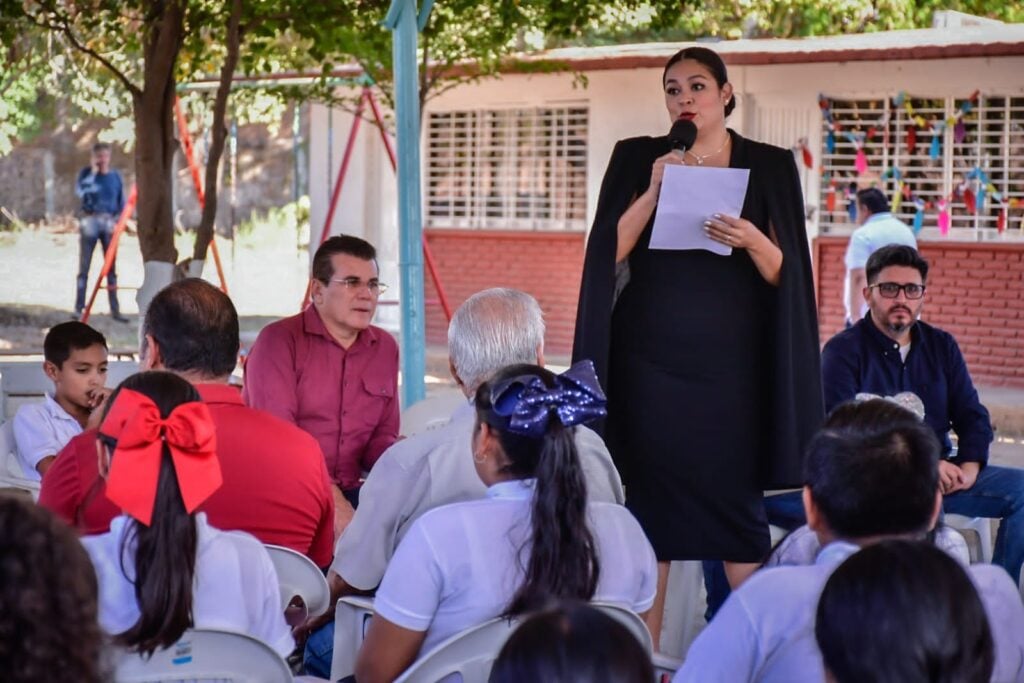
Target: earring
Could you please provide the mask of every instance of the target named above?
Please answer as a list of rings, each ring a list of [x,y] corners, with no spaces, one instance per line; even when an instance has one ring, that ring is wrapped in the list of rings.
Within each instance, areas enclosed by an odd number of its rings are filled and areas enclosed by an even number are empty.
[[[478,464],[483,464],[487,459],[487,454],[483,452],[480,453],[474,452],[473,457],[474,462]]]

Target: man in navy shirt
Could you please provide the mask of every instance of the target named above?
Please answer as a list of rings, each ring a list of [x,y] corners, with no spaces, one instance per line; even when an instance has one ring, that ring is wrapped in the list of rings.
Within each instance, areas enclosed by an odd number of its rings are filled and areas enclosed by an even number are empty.
[[[117,171],[110,168],[111,146],[106,143],[97,143],[92,148],[91,165],[82,169],[78,175],[75,190],[81,201],[80,236],[80,256],[74,318],[80,318],[84,309],[88,275],[94,249],[97,241],[101,243],[102,251],[105,256],[112,238],[114,226],[125,205],[122,179]],[[121,315],[118,302],[116,268],[112,265],[107,278],[111,316],[122,323],[128,320]]]
[[[831,339],[822,350],[822,366],[826,411],[862,393],[890,396],[902,392],[913,392],[924,402],[926,423],[933,428],[943,445],[944,457],[939,467],[945,512],[970,516],[1001,519],[992,560],[1018,581],[1024,557],[1024,470],[986,465],[993,434],[988,411],[980,401],[956,341],[950,334],[918,319],[925,300],[928,263],[913,247],[891,244],[873,253],[866,265],[867,286],[863,293],[870,309],[863,319]],[[949,431],[957,435],[957,447],[954,451]]]

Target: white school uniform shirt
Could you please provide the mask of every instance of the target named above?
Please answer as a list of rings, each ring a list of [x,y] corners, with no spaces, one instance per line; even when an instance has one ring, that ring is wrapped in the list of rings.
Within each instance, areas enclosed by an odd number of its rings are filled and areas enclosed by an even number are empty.
[[[364,590],[372,590],[378,586],[398,545],[412,524],[427,511],[444,505],[483,498],[487,491],[472,462],[472,434],[476,413],[469,401],[456,409],[448,423],[440,428],[420,433],[399,441],[389,448],[374,465],[360,491],[360,504],[351,522],[337,541],[332,569],[351,586]],[[574,428],[573,434],[590,501],[620,503],[625,500],[620,478],[603,440],[593,431],[581,425]]]
[[[399,545],[376,594],[375,613],[402,628],[428,632],[420,652],[426,652],[450,636],[502,614],[522,582],[528,552],[520,560],[519,549],[528,544],[531,533],[531,507],[535,480],[503,481],[488,488],[485,499],[448,505],[427,512],[415,522]],[[593,600],[613,603],[641,614],[653,605],[657,580],[656,556],[638,522],[625,507],[607,503],[588,504],[588,523],[596,544],[600,567],[598,585]]]
[[[25,478],[37,481],[41,481],[41,476],[36,467],[41,460],[48,456],[56,456],[73,437],[81,433],[83,429],[79,422],[62,408],[49,392],[43,402],[23,405],[19,408],[13,419],[13,428],[17,457]]]
[[[222,531],[209,525],[204,512],[195,515],[197,531],[197,553],[194,577],[192,614],[195,627],[226,629],[245,633],[264,641],[285,658],[295,647],[290,629],[285,622],[278,579],[272,562],[265,548],[255,537],[241,531]],[[91,558],[97,575],[99,590],[99,620],[103,630],[112,635],[126,631],[138,621],[140,614],[134,591],[134,540],[124,545],[123,570],[120,555],[122,539],[131,527],[131,517],[122,515],[112,520],[109,533],[81,538]]]
[[[822,657],[815,638],[815,618],[818,601],[828,579],[841,563],[861,548],[848,542],[836,541],[822,548],[813,565],[776,567],[756,572],[732,593],[711,622],[690,647],[682,666],[673,678],[673,683],[703,683],[709,681],[727,681],[731,683],[822,683],[825,675]],[[991,683],[1024,683],[1024,608],[1017,588],[1004,569],[993,565],[976,564],[965,568],[981,600],[990,624],[995,648],[995,664]]]

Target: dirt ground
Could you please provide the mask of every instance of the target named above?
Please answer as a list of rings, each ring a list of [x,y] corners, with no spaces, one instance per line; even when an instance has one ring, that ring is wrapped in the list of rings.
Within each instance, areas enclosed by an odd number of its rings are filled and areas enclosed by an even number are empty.
[[[18,351],[40,353],[47,328],[69,319],[73,310],[78,259],[78,236],[73,224],[47,226],[0,233],[0,352],[7,354]],[[308,257],[304,247],[298,247],[294,228],[281,225],[279,230],[262,229],[260,233],[243,236],[235,241],[218,240],[229,292],[239,312],[244,338],[250,338],[269,321],[298,312],[306,285]],[[122,236],[116,263],[122,312],[130,319],[128,323],[117,323],[110,318],[106,291],[99,291],[89,322],[107,336],[111,350],[131,350],[137,348],[137,308],[134,297],[136,288],[142,283],[143,271],[137,236],[127,233]],[[101,249],[94,251],[89,283],[90,293],[102,266]],[[178,236],[179,259],[191,253],[191,234]],[[204,278],[216,284],[218,280],[212,259],[206,263]]]

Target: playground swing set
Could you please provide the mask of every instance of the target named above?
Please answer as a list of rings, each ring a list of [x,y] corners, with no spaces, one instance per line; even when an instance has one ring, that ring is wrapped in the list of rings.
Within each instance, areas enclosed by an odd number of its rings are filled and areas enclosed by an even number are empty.
[[[330,235],[330,228],[344,184],[359,129],[368,105],[387,153],[392,169],[397,172],[397,161],[393,145],[386,128],[377,102],[369,86],[364,86],[355,110],[353,121],[347,140],[341,164],[332,191],[328,212],[321,231],[318,245],[323,243]],[[87,323],[94,303],[100,289],[111,289],[103,283],[115,262],[120,238],[137,203],[137,187],[133,185],[126,203],[116,223],[110,244],[105,253],[104,262],[81,317],[81,321]],[[201,175],[187,121],[179,100],[175,99],[175,112],[181,143],[191,174],[200,208],[204,207],[205,197]],[[451,320],[452,311],[429,245],[424,234],[422,241],[424,259],[438,298],[424,302],[430,305],[440,305],[447,321]],[[228,294],[227,284],[215,236],[209,246],[217,272],[221,290]],[[311,283],[309,282],[300,307],[303,311],[309,304]],[[399,300],[379,302],[384,305],[399,305]]]

